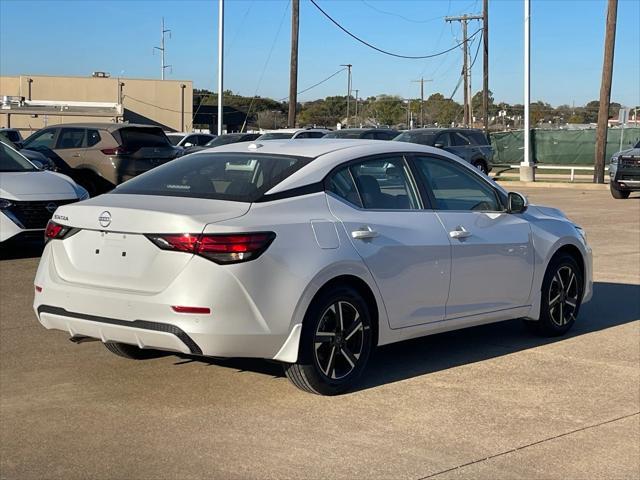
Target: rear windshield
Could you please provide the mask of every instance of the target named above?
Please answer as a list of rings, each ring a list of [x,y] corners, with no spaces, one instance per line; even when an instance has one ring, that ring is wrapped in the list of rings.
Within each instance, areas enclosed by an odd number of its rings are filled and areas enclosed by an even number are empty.
[[[293,157],[276,155],[239,153],[212,153],[190,155],[172,161],[124,183],[117,187],[112,193],[187,197],[216,199],[245,202],[254,202],[274,186],[311,161],[309,158]]]
[[[362,131],[334,131],[326,134],[323,138],[342,138],[355,139],[359,139],[363,133]]]
[[[175,146],[175,145],[179,145],[177,144],[185,137],[182,135],[167,135],[168,138],[171,144]]]
[[[219,146],[234,143],[253,140],[260,135],[254,135],[248,134],[246,135],[223,135],[219,136],[212,140],[207,143],[206,146],[211,147]]]
[[[411,143],[415,143],[425,145],[433,145],[436,136],[438,132],[423,131],[415,130],[413,131],[407,131],[402,133],[393,139],[394,141],[398,141]]]
[[[293,137],[294,133],[290,132],[285,132],[281,133],[275,132],[269,132],[271,133],[266,133],[259,137],[259,140],[267,140],[286,139],[290,139]]]
[[[161,128],[148,128],[130,127],[119,129],[117,132],[120,137],[122,146],[131,150],[137,150],[141,148],[152,147],[165,147],[170,145],[169,140]]]

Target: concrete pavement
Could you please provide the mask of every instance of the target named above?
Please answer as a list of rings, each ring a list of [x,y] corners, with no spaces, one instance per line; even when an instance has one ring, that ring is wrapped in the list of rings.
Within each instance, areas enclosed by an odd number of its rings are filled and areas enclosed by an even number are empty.
[[[329,478],[406,479],[434,478],[531,479],[640,478],[640,198],[614,201],[606,191],[526,189],[518,186],[533,202],[559,207],[586,229],[595,254],[595,291],[593,301],[583,306],[577,325],[567,337],[549,340],[529,335],[517,320],[419,339],[379,349],[357,391],[329,399],[303,393],[290,386],[277,365],[253,360],[212,361],[171,355],[148,361],[129,361],[112,355],[97,341],[74,346],[63,332],[47,331],[38,324],[31,308],[33,281],[38,257],[0,260],[0,478],[77,479],[218,478],[227,479],[288,478],[323,479]]]

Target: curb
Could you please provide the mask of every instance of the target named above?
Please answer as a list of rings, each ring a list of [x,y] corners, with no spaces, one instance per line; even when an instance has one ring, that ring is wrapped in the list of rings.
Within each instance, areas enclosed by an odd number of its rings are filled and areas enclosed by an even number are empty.
[[[505,188],[510,189],[506,186],[518,187],[537,188],[568,189],[583,190],[598,190],[609,191],[609,184],[580,183],[548,182],[538,182],[506,181],[497,180],[498,183]]]

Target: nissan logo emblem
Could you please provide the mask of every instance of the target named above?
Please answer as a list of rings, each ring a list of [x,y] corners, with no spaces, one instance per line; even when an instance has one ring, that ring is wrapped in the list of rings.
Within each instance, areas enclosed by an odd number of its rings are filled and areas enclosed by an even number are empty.
[[[45,206],[45,208],[49,213],[53,214],[57,208],[57,206],[55,203],[51,202]]]
[[[99,224],[103,227],[108,227],[111,223],[111,215],[109,211],[105,211],[100,214],[98,218]]]

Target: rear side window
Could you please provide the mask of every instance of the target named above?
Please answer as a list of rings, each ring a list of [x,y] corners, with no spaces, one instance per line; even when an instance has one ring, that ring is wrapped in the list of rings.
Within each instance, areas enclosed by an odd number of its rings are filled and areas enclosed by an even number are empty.
[[[186,156],[163,165],[118,186],[112,193],[204,198],[246,202],[253,202],[259,199],[264,193],[307,164],[312,159],[277,155],[234,153],[203,153]]]
[[[101,137],[98,131],[97,130],[89,129],[87,132],[87,147],[91,147],[95,145],[101,141]]]
[[[381,140],[390,140],[395,137],[395,134],[388,132],[374,132],[374,139]]]
[[[434,145],[435,134],[430,132],[414,131],[408,131],[402,133],[393,139],[396,141],[400,141],[425,145]]]
[[[56,148],[59,149],[82,148],[84,143],[85,133],[85,129],[71,128],[63,128],[61,131],[57,141]]]
[[[160,128],[146,128],[131,127],[120,129],[113,133],[120,136],[121,145],[127,149],[136,151],[141,148],[154,147],[166,147],[170,145],[168,138]]]
[[[478,145],[489,145],[489,143],[486,138],[484,134],[480,132],[473,131],[468,133],[467,137],[468,136],[473,144]]]
[[[450,132],[449,135],[450,135],[453,146],[467,146],[471,144],[471,142],[468,137],[464,134],[459,132]]]
[[[327,190],[342,198],[355,206],[362,208],[362,203],[354,182],[348,168],[345,168],[332,175],[327,184]]]

